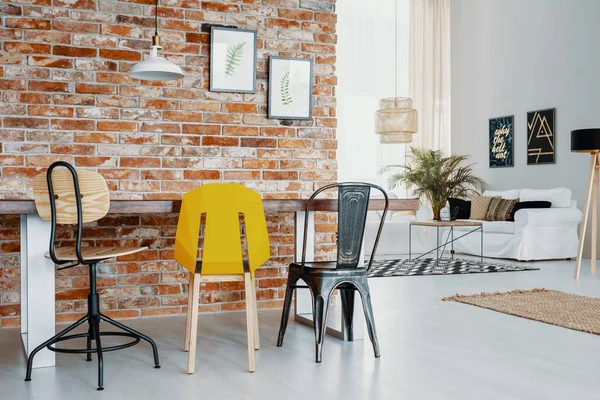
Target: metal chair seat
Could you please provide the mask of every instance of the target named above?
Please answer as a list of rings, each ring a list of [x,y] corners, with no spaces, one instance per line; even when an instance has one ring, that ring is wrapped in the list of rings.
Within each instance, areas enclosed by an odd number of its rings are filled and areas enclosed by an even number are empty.
[[[353,276],[367,275],[368,270],[365,268],[350,268],[352,267],[345,268],[339,267],[335,261],[325,261],[321,262],[307,262],[303,265],[300,263],[293,263],[289,265],[290,270],[294,270],[301,271],[302,274],[318,275]]]

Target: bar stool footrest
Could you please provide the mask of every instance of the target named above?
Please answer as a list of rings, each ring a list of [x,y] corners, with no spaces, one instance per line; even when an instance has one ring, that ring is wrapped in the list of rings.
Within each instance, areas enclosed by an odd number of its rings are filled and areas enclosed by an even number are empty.
[[[86,338],[90,335],[87,333],[82,333],[80,334],[69,335],[60,338],[53,343],[46,346],[49,350],[60,353],[79,354],[97,353],[97,349],[78,349],[58,348],[51,346],[53,344],[64,341],[81,338]],[[127,332],[100,332],[100,336],[115,336],[130,337],[134,339],[133,341],[118,345],[107,347],[102,346],[102,352],[106,352],[119,350],[134,346],[140,342],[142,338]]]

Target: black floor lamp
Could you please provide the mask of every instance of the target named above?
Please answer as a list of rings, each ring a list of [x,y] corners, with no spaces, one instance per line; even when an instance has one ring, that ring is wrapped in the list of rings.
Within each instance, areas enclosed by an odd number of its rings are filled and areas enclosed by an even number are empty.
[[[591,153],[591,158],[588,182],[581,226],[579,244],[575,272],[575,279],[579,279],[588,217],[589,219],[590,203],[591,203],[592,214],[591,221],[591,274],[596,275],[597,241],[598,207],[598,191],[600,160],[600,128],[594,128],[590,129],[579,129],[571,132],[571,151],[576,152]]]

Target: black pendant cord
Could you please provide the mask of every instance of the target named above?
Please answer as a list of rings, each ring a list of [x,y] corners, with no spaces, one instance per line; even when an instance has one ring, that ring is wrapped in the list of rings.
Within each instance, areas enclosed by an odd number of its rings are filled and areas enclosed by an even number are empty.
[[[155,36],[158,36],[158,0],[156,0],[155,5]]]

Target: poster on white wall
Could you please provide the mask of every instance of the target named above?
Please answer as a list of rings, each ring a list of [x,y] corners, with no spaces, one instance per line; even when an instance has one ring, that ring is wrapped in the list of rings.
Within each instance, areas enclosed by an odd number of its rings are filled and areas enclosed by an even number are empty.
[[[211,27],[210,75],[210,91],[217,92],[228,92],[251,93],[256,92],[256,31],[232,28]]]
[[[312,118],[312,60],[308,59],[281,57],[270,57],[269,64],[269,85],[268,118],[277,119],[295,119],[304,120]]]

